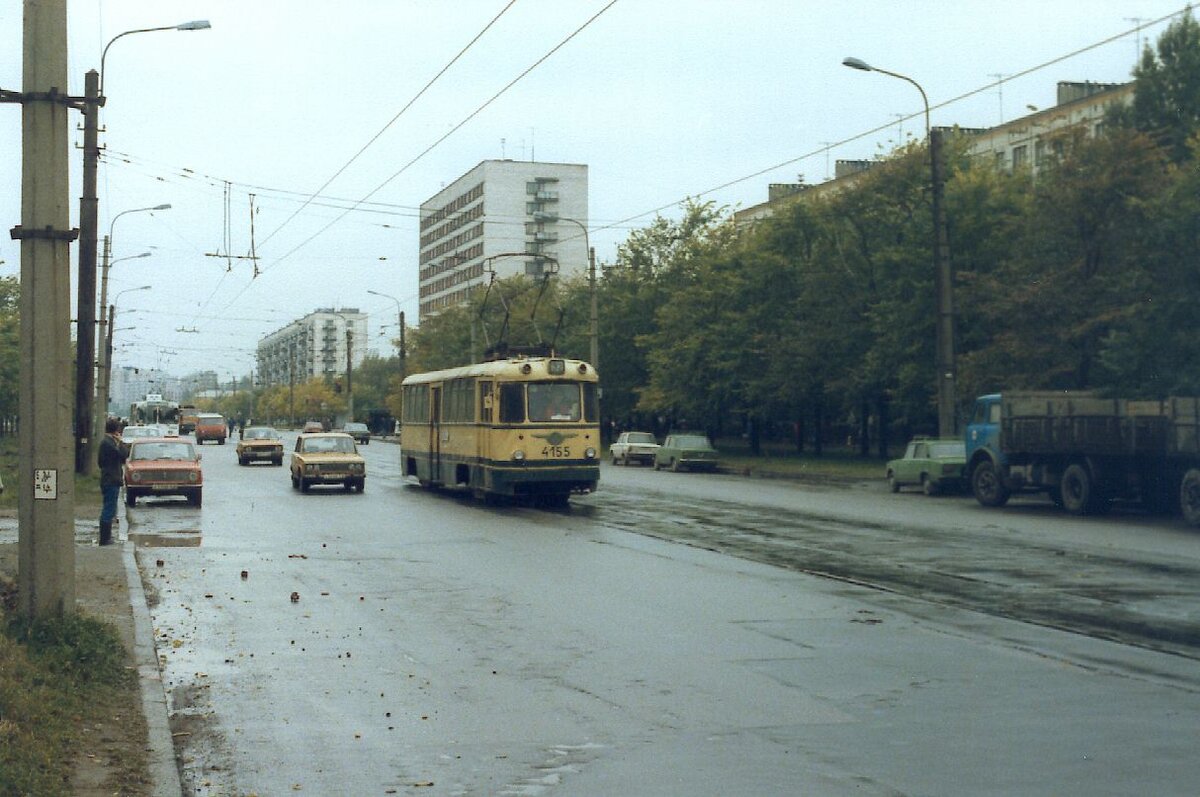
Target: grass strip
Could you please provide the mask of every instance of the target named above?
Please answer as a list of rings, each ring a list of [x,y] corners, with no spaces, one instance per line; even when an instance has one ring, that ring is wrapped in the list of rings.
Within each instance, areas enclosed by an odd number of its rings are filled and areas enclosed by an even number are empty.
[[[44,796],[69,795],[73,763],[84,740],[84,728],[104,718],[120,700],[118,694],[135,686],[134,673],[125,666],[125,652],[114,626],[80,614],[35,620],[15,615],[15,589],[10,581],[0,580],[0,699],[0,794]]]

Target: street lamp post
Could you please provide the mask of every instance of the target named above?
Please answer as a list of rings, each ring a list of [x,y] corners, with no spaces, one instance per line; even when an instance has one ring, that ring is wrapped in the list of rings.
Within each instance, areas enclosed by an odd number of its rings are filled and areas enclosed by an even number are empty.
[[[406,376],[406,352],[405,329],[405,314],[401,308],[401,303],[396,297],[376,291],[368,289],[366,293],[390,299],[396,304],[398,314],[399,336],[398,355],[400,376],[401,382]]]
[[[862,71],[873,71],[906,81],[920,92],[924,106],[925,126],[929,146],[931,167],[931,198],[933,222],[933,260],[936,288],[936,391],[938,410],[938,432],[940,437],[949,438],[957,434],[955,345],[953,319],[954,314],[952,277],[943,201],[942,150],[942,131],[931,128],[929,103],[924,89],[911,77],[872,66],[858,58],[848,57],[843,60],[843,65]]]
[[[590,360],[592,366],[599,372],[598,329],[598,305],[595,258],[594,250],[590,246],[588,230],[584,223],[576,219],[557,215],[553,213],[535,212],[532,217],[539,221],[561,221],[574,224],[581,229],[584,239],[585,250],[588,257],[588,274],[590,294],[590,316],[589,320]]]
[[[185,31],[211,29],[211,24],[206,20],[196,20],[175,25],[131,30],[123,32],[109,40],[102,52],[99,85],[99,93],[103,98],[104,74],[104,65],[108,50],[116,41],[131,34],[173,30]]]
[[[94,372],[96,357],[96,276],[98,212],[97,171],[100,150],[99,141],[99,110],[105,103],[103,92],[104,64],[108,50],[115,41],[130,34],[163,30],[199,30],[211,27],[207,21],[194,21],[172,26],[126,31],[108,41],[102,52],[100,71],[90,70],[85,74],[85,94],[81,102],[73,104],[84,114],[82,188],[80,200],[77,290],[75,438],[75,471],[84,476],[91,472],[100,430],[90,429],[94,413],[93,402],[95,385]],[[101,311],[105,305],[103,299],[100,304]]]
[[[105,369],[110,369],[111,355],[111,338],[112,328],[111,307],[106,315],[104,308],[107,297],[108,271],[111,266],[126,260],[145,258],[152,255],[149,251],[134,255],[123,257],[111,262],[109,261],[111,236],[104,238],[104,253],[101,288],[100,339],[108,338],[104,351],[103,362],[96,365],[102,375],[103,385],[97,384],[96,398],[92,406],[93,413],[92,424],[93,433],[89,442],[86,455],[89,460],[95,459],[94,453],[97,441],[103,433],[108,407],[108,391],[107,376],[103,376]],[[171,205],[164,205],[151,209],[166,209]]]
[[[108,310],[106,319],[107,323],[106,338],[104,349],[104,362],[101,370],[100,389],[99,397],[96,403],[97,409],[97,414],[100,418],[99,428],[103,429],[103,424],[108,412],[112,359],[113,337],[115,322],[115,310],[121,296],[127,293],[152,289],[150,285],[146,285],[128,289],[118,292]]]
[[[110,267],[111,245],[116,221],[122,216],[130,213],[166,210],[171,208],[171,204],[162,204],[151,207],[130,209],[116,214],[111,221],[109,235],[104,239],[101,274],[101,286],[99,323],[100,327],[98,342],[104,338],[104,327],[108,323],[104,317],[104,310],[107,300],[107,291],[108,271]],[[107,409],[101,409],[98,402],[90,401],[88,406],[91,423],[91,435],[86,434],[88,424],[86,419],[76,433],[85,437],[83,447],[83,473],[90,472],[96,458],[96,451],[99,439],[103,436],[103,426]],[[88,354],[88,368],[95,367],[98,358]],[[93,291],[86,301],[95,302],[93,281]],[[147,252],[133,257],[146,257],[151,254]],[[80,266],[81,273],[87,269],[81,261]],[[91,267],[94,275],[94,257]],[[96,390],[97,395],[107,395]],[[85,301],[81,292],[79,299]],[[82,320],[82,310],[79,316]]]

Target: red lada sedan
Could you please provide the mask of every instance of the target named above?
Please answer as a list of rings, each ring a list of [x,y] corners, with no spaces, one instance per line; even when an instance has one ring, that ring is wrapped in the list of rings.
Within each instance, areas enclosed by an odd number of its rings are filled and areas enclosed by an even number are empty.
[[[203,482],[199,456],[193,443],[180,438],[139,438],[130,442],[130,453],[124,467],[125,500],[128,506],[134,506],[139,497],[160,496],[184,496],[193,506],[201,506]]]

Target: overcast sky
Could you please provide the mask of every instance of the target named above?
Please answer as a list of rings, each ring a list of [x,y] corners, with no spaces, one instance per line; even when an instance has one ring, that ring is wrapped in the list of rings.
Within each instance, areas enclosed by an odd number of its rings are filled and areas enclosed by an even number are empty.
[[[1139,43],[1155,40],[1184,3],[1155,0],[1042,0],[831,3],[798,0],[607,0],[515,0],[411,0],[217,0],[159,3],[124,0],[70,0],[70,92],[82,95],[84,72],[99,67],[103,45],[124,31],[208,19],[211,30],[124,36],[107,53],[99,180],[101,237],[120,211],[170,202],[171,211],[125,214],[114,227],[114,259],[152,252],[112,267],[108,295],[149,284],[120,298],[115,365],[160,366],[176,374],[213,368],[225,379],[250,372],[257,339],[318,307],[356,307],[370,314],[371,348],[390,355],[397,304],[366,293],[369,288],[399,298],[410,324],[417,322],[418,205],[483,160],[502,157],[588,164],[591,241],[601,261],[611,261],[625,235],[694,195],[736,208],[763,202],[770,182],[824,181],[838,159],[872,158],[922,131],[920,95],[902,80],[842,67],[846,55],[915,78],[930,96],[933,124],[987,127],[1053,104],[1058,80],[1128,81]],[[20,221],[20,109],[4,104],[0,109],[0,220],[6,231]],[[22,1],[0,0],[0,88],[21,89]],[[20,247],[4,233],[0,238],[0,276],[18,273]],[[503,10],[498,20],[403,114],[402,109]],[[481,111],[481,106],[599,13],[596,19]],[[72,149],[72,225],[77,225],[80,153]],[[395,118],[395,122],[305,208],[295,212]],[[208,256],[250,254],[252,193],[258,276],[251,261]]]

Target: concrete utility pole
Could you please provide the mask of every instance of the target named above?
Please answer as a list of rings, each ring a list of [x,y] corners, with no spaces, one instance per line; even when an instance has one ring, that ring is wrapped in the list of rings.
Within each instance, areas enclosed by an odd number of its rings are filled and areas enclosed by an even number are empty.
[[[354,421],[354,411],[352,385],[352,356],[353,332],[348,321],[343,316],[343,319],[346,323],[346,355],[347,359],[346,378],[347,406],[347,421]]]
[[[937,335],[936,341],[937,397],[939,437],[946,438],[956,437],[956,375],[953,286],[943,195],[944,191],[943,152],[943,130],[935,128],[930,130],[929,142],[930,146],[932,185],[931,200],[934,225],[934,262],[937,285],[936,289]]]
[[[18,578],[20,611],[31,618],[59,615],[75,610],[74,494],[70,362],[70,243],[78,233],[69,228],[68,125],[66,0],[24,0],[22,114],[22,193],[21,224],[10,231],[21,247],[19,434],[19,549]]]
[[[592,367],[598,372],[599,368],[598,329],[598,306],[595,257],[594,249],[588,246],[589,270],[590,306],[589,336],[590,340],[590,358]]]
[[[93,423],[93,403],[96,352],[95,329],[98,206],[97,189],[97,165],[99,156],[98,129],[99,108],[104,102],[99,93],[99,72],[90,69],[85,75],[83,169],[83,190],[80,198],[77,297],[75,433],[76,449],[75,472],[82,475],[91,474],[96,452],[95,435],[91,434]]]

